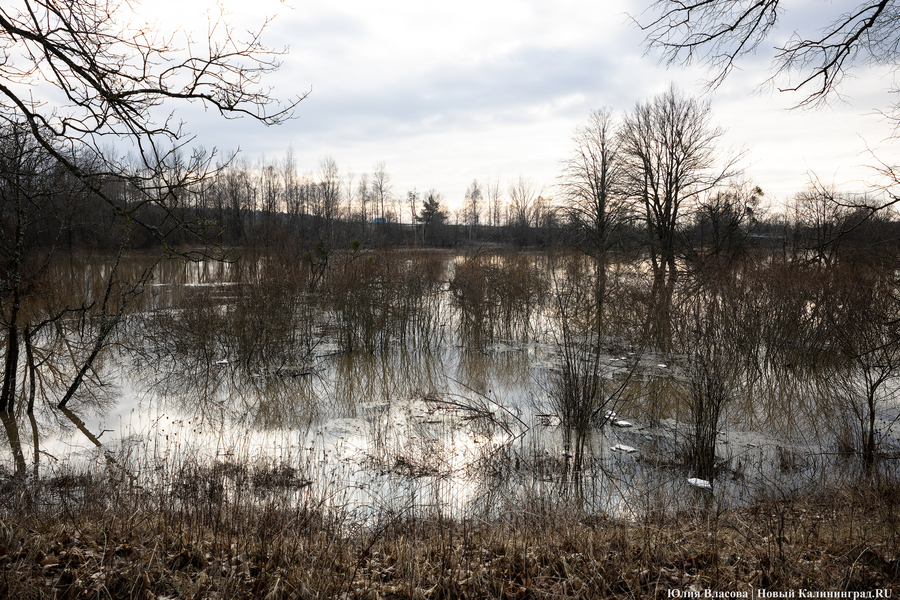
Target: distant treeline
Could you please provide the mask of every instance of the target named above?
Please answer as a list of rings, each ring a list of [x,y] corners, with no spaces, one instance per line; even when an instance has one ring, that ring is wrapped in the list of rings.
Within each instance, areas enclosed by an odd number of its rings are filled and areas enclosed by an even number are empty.
[[[5,152],[0,158],[0,209],[3,263],[8,264],[19,251],[29,248],[80,249],[150,249],[195,247],[209,244],[220,247],[295,248],[408,247],[456,248],[487,243],[534,248],[590,246],[572,206],[537,195],[526,217],[516,216],[515,206],[502,198],[472,218],[464,208],[452,215],[433,189],[405,207],[391,197],[382,213],[380,203],[359,200],[365,189],[356,194],[342,192],[340,183],[307,175],[296,180],[270,166],[250,168],[246,164],[221,168],[212,179],[155,202],[126,179],[98,176],[92,186],[66,172],[45,155],[32,161],[12,160]],[[756,202],[749,204],[729,190],[695,203],[679,221],[676,247],[687,259],[700,248],[733,258],[754,247],[810,254],[827,261],[838,251],[855,252],[875,246],[895,245],[900,238],[900,222],[891,211],[873,211],[863,203],[822,190],[811,189],[797,195],[786,213],[768,213]],[[621,220],[610,239],[609,250],[636,251],[649,242],[648,221],[636,215]]]
[[[180,249],[210,246],[267,248],[334,249],[395,246],[448,248],[489,243],[521,247],[580,247],[590,253],[647,249],[661,260],[671,251],[686,259],[707,254],[733,259],[755,246],[810,255],[826,261],[838,251],[895,244],[900,237],[900,224],[891,209],[879,208],[862,195],[843,194],[815,185],[798,193],[784,212],[767,212],[762,188],[728,178],[700,193],[685,189],[672,199],[647,185],[623,185],[625,170],[608,170],[629,156],[620,148],[601,161],[585,162],[584,156],[604,155],[611,116],[598,111],[575,138],[575,157],[567,162],[552,196],[522,176],[502,190],[499,180],[472,181],[458,209],[451,212],[438,190],[396,192],[384,162],[375,164],[372,173],[342,174],[333,158],[323,158],[316,172],[299,173],[292,150],[277,161],[237,159],[196,176],[194,170],[212,157],[169,155],[164,169],[145,169],[140,161],[108,163],[101,157],[66,156],[66,167],[60,159],[66,149],[45,147],[37,142],[27,127],[7,124],[0,129],[0,256],[8,273],[20,271],[21,262],[67,249]],[[635,168],[634,181],[651,181],[658,175]],[[692,100],[673,98],[689,105]]]

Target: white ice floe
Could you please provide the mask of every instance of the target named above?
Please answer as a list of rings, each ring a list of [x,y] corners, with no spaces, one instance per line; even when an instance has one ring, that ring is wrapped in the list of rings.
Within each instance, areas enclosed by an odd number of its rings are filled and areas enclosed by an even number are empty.
[[[697,478],[688,478],[687,480],[688,484],[692,485],[692,486],[704,489],[712,489],[712,486],[710,482],[706,480]]]
[[[623,444],[617,444],[613,446],[612,445],[611,450],[626,453],[633,453],[637,452],[637,449]]]

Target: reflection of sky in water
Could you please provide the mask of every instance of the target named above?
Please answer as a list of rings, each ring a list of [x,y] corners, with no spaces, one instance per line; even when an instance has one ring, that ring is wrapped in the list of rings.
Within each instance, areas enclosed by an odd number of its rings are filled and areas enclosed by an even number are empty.
[[[672,453],[679,414],[671,403],[681,377],[677,366],[650,355],[640,358],[620,413],[636,425],[628,430],[608,427],[591,438],[585,472],[580,478],[564,478],[568,462],[558,426],[548,418],[549,372],[558,359],[548,318],[537,315],[532,330],[518,339],[496,337],[476,350],[462,347],[451,330],[440,333],[439,342],[420,349],[393,342],[375,352],[340,353],[336,342],[316,344],[292,359],[251,366],[220,352],[214,343],[202,353],[193,348],[155,359],[151,356],[106,361],[101,377],[109,384],[95,393],[95,402],[73,402],[74,421],[56,410],[38,410],[38,460],[47,473],[64,464],[93,469],[112,460],[152,479],[153,474],[172,475],[185,465],[224,463],[288,465],[311,484],[302,490],[326,506],[351,510],[358,516],[411,510],[457,514],[504,510],[504,503],[523,505],[533,496],[581,494],[584,500],[609,514],[630,517],[635,506],[677,502],[696,503],[703,493],[685,486],[683,476],[656,461]],[[742,476],[720,482],[734,498],[746,493],[772,464],[816,445],[816,436],[798,436],[800,417],[779,413],[788,395],[808,393],[788,381],[767,383],[777,403],[749,393],[730,408],[730,422],[720,437],[719,451]],[[211,262],[161,274],[152,293],[155,307],[172,307],[180,287],[224,301],[233,286],[206,285],[229,277],[229,266]],[[17,431],[21,453],[14,455],[14,444],[0,446],[0,462],[10,473],[23,463],[30,473],[35,461],[32,425],[25,417],[10,426]],[[603,358],[603,374],[613,383],[637,359],[624,350]],[[802,484],[803,468],[779,475]],[[613,450],[618,444],[636,449],[634,454]]]
[[[319,499],[322,505],[351,511],[356,517],[410,511],[459,515],[504,510],[504,503],[527,502],[530,496],[567,495],[563,474],[566,457],[557,425],[542,415],[547,407],[540,375],[553,351],[551,346],[500,343],[486,352],[464,352],[453,346],[439,353],[411,353],[395,347],[391,353],[322,356],[314,360],[312,374],[250,376],[229,363],[189,370],[189,381],[176,381],[177,373],[160,374],[168,383],[161,386],[159,376],[123,378],[115,409],[105,414],[80,413],[85,428],[103,445],[102,449],[64,418],[41,435],[42,464],[52,469],[55,459],[77,465],[103,462],[107,454],[120,463],[138,465],[151,479],[153,470],[172,476],[182,465],[225,463],[288,465],[312,483],[301,492]],[[670,435],[664,427],[651,428],[632,417],[636,426],[625,430],[609,426],[593,438],[579,494],[603,513],[631,518],[647,503],[694,502],[700,493],[683,485],[683,476],[639,462],[639,457],[661,446],[670,450]],[[763,440],[750,434],[731,433],[722,453],[741,452],[744,461],[762,460]],[[28,433],[20,434],[29,469],[31,464]],[[635,447],[636,453],[616,452],[615,446]],[[12,456],[4,447],[3,459],[12,470]],[[739,497],[739,481],[727,483]],[[680,501],[673,494],[673,488],[681,488]]]
[[[109,458],[152,479],[154,471],[171,476],[181,465],[223,463],[290,465],[313,484],[303,491],[325,500],[326,505],[352,510],[360,519],[370,512],[416,510],[458,514],[470,510],[495,510],[494,499],[523,494],[538,487],[554,488],[556,474],[541,480],[527,464],[559,462],[559,436],[554,427],[539,426],[532,412],[546,409],[539,376],[554,349],[547,345],[501,342],[486,351],[467,352],[452,345],[437,353],[410,352],[396,346],[386,353],[316,356],[304,370],[282,374],[248,374],[231,364],[181,365],[164,372],[142,365],[121,377],[112,410],[75,410],[80,428],[57,413],[43,411],[40,418],[57,417],[56,422],[40,424],[41,465],[50,473],[61,464],[94,468]],[[33,466],[27,420],[19,435],[29,468]],[[1,451],[5,463],[14,468],[8,445]]]

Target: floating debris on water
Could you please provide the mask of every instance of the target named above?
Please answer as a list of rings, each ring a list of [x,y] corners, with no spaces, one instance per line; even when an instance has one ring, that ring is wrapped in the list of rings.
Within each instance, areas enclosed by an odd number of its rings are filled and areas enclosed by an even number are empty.
[[[617,444],[610,448],[612,451],[616,451],[626,453],[634,453],[639,451],[636,448],[622,444]]]
[[[712,489],[711,483],[707,480],[702,479],[698,478],[688,478],[687,481],[689,485],[703,489]]]

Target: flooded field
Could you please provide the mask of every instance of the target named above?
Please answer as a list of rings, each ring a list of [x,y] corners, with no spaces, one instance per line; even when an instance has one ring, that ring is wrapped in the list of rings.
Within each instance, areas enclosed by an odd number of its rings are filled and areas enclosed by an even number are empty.
[[[739,302],[714,314],[687,302],[672,312],[671,337],[663,343],[648,338],[647,294],[639,262],[614,264],[605,275],[603,296],[598,300],[592,263],[576,255],[383,251],[346,255],[317,271],[315,262],[241,257],[237,262],[163,263],[75,397],[63,411],[54,407],[60,391],[52,385],[54,359],[68,345],[47,339],[35,413],[4,418],[7,441],[0,450],[3,477],[37,474],[53,477],[102,470],[117,472],[124,484],[157,488],[177,503],[218,503],[284,494],[309,505],[350,516],[349,523],[373,522],[383,515],[497,516],[534,502],[575,502],[594,513],[629,519],[703,502],[738,504],[764,495],[819,485],[842,474],[842,444],[853,445],[831,411],[840,391],[833,374],[814,378],[784,356],[803,357],[802,344],[783,344],[776,353],[761,324],[758,346],[735,352],[731,342],[746,344],[748,333],[734,329],[726,340],[711,330],[751,325]],[[886,376],[873,417],[881,456],[897,452],[895,373]],[[812,353],[809,359],[825,365],[828,353]]]

